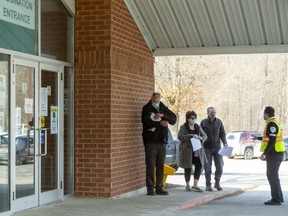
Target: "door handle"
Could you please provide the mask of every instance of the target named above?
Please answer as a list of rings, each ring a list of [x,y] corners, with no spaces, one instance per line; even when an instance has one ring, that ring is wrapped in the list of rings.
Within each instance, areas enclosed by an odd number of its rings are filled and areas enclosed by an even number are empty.
[[[47,154],[47,130],[50,128],[42,128],[38,131],[40,131],[40,146],[39,148],[40,152],[39,156],[46,156]],[[42,143],[44,143],[44,153],[42,153]]]

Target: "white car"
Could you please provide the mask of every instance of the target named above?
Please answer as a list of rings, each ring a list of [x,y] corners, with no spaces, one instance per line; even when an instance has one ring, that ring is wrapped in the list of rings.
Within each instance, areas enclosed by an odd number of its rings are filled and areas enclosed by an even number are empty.
[[[244,159],[252,159],[255,157],[259,157],[261,154],[260,150],[261,142],[260,140],[254,140],[251,138],[256,137],[261,137],[262,133],[261,132],[253,131],[234,131],[232,132],[231,132],[226,135],[226,139],[229,146],[233,147],[232,158],[240,156],[240,157],[244,157]]]

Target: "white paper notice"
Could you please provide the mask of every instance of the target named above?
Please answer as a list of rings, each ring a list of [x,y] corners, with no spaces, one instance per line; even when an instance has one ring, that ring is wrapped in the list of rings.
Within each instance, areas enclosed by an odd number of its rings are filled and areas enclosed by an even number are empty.
[[[229,146],[225,147],[224,147],[219,150],[218,153],[219,154],[223,156],[231,157],[232,155],[233,148]]]
[[[48,114],[48,89],[44,87],[42,87],[41,90],[41,115],[43,116],[47,116]]]
[[[50,117],[51,121],[51,134],[57,134],[58,132],[58,107],[56,106],[51,106],[51,119]]]
[[[28,114],[33,114],[33,99],[29,98],[25,98],[25,113]]]
[[[201,141],[200,140],[195,138],[191,138],[190,141],[191,139],[192,148],[193,146],[193,151],[196,151],[202,148]]]

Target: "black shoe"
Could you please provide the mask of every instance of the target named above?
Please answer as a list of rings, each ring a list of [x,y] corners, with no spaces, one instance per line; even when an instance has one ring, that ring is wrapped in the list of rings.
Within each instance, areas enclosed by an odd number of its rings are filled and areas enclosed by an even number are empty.
[[[192,191],[190,187],[186,186],[185,190],[186,188],[186,192],[187,191],[191,192]]]
[[[206,191],[213,192],[213,190],[211,186],[207,186],[206,189]]]
[[[222,187],[221,187],[219,182],[215,182],[214,187],[215,188],[219,191],[222,191]]]
[[[153,191],[147,191],[147,195],[150,196],[155,196],[157,194]]]
[[[159,195],[169,195],[168,191],[166,191],[162,189],[160,190],[156,190],[156,194]]]
[[[273,200],[269,200],[263,203],[266,205],[281,205],[281,202],[271,201]]]

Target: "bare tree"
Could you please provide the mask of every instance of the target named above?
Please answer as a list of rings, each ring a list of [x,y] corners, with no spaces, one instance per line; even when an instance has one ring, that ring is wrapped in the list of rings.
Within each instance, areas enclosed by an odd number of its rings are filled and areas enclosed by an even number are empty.
[[[155,85],[156,90],[160,92],[167,104],[170,109],[176,114],[178,118],[177,125],[177,131],[179,127],[179,114],[187,111],[192,109],[197,110],[204,102],[204,93],[202,88],[199,84],[199,75],[205,64],[201,61],[201,57],[192,59],[187,57],[164,57],[160,58],[157,58],[155,62]]]
[[[280,79],[278,82],[278,89],[277,87],[278,93],[278,110],[279,122],[282,123],[286,122],[288,114],[288,108],[287,110],[288,103],[287,99],[288,89],[288,60],[287,56],[285,56],[282,62],[283,66],[282,68],[282,72],[278,74],[278,76]]]
[[[188,57],[168,57],[156,58],[155,65],[155,75],[156,89],[161,92],[167,104],[178,116],[182,118],[185,112],[192,109],[197,111],[198,119],[206,117],[206,108],[214,105],[217,109],[217,115],[223,120],[226,131],[237,130],[261,130],[265,123],[260,113],[263,107],[269,105],[273,106],[276,111],[276,116],[281,124],[283,131],[287,132],[288,122],[288,56],[285,54],[265,55],[243,55]]]
[[[265,96],[267,93],[267,86],[273,82],[269,79],[269,73],[270,75],[269,68],[269,64],[268,59],[269,61],[269,57],[270,56],[266,55],[263,60],[263,68],[264,78],[261,85],[260,100],[260,107],[263,107],[267,105],[268,101],[266,96]],[[258,119],[257,128],[258,131],[260,127],[260,119]]]

